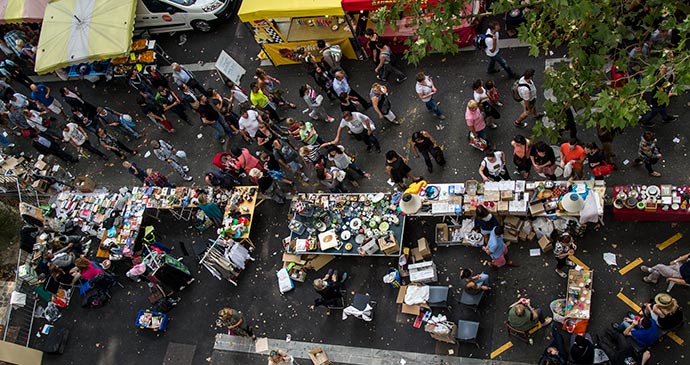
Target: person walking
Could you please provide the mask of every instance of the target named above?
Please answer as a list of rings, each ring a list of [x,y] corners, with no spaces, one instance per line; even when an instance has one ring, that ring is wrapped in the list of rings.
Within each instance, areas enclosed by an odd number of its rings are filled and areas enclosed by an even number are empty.
[[[205,182],[210,185],[214,187],[219,187],[223,189],[232,190],[236,186],[242,185],[240,179],[232,174],[229,170],[227,171],[223,171],[214,169],[208,171],[204,177]]]
[[[154,89],[150,83],[150,81],[143,76],[138,72],[136,68],[133,68],[129,73],[128,84],[143,98],[153,102],[155,95]]]
[[[317,46],[322,57],[322,63],[326,65],[329,70],[336,70],[341,69],[340,60],[338,54],[337,56],[338,51],[334,50],[332,45],[328,43],[323,40],[317,40]]]
[[[324,69],[321,65],[317,65],[314,70],[312,76],[316,83],[329,98],[331,100],[336,100],[338,96],[333,89],[333,85],[334,77],[332,73]]]
[[[469,131],[474,137],[478,137],[485,140],[488,144],[488,134],[486,130],[486,124],[483,116],[479,108],[479,104],[474,100],[467,101],[468,102],[465,114],[466,123],[469,129]]]
[[[340,140],[343,128],[347,128],[352,134],[354,138],[365,143],[367,147],[367,152],[371,152],[374,147],[377,153],[381,152],[380,144],[374,134],[375,126],[372,120],[367,116],[358,112],[347,112],[343,112],[343,118],[340,123],[337,131],[335,139],[330,142],[327,142],[327,145],[337,145]]]
[[[577,248],[571,235],[567,233],[563,233],[556,241],[554,245],[553,252],[556,259],[557,263],[555,271],[559,276],[563,278],[567,278],[567,274],[563,270],[567,263],[567,259],[574,254]]]
[[[228,332],[236,336],[247,337],[251,337],[252,339],[256,339],[252,327],[248,325],[242,313],[231,308],[222,308],[218,313],[218,318],[216,321],[216,327],[227,328]]]
[[[208,100],[207,95],[202,95],[199,100],[200,103],[198,111],[202,122],[202,126],[210,126],[216,131],[215,138],[220,144],[226,144],[226,136],[230,137],[234,135],[232,129],[227,124],[222,116],[215,107]]]
[[[86,116],[80,109],[74,108],[72,110],[72,121],[78,125],[82,126],[86,130],[96,135],[99,127],[101,127],[97,119]]]
[[[515,165],[515,174],[520,176],[525,179],[529,176],[530,171],[532,167],[532,162],[530,157],[531,147],[531,141],[525,137],[521,135],[516,135],[511,142],[513,149],[513,162]]]
[[[480,105],[482,110],[484,114],[485,120],[490,128],[494,129],[498,127],[493,121],[499,119],[500,119],[501,115],[496,108],[491,102],[487,92],[483,85],[483,81],[481,79],[477,79],[472,85],[473,91],[473,97],[476,102]]]
[[[308,84],[305,84],[300,87],[299,93],[301,98],[303,99],[307,106],[309,111],[309,117],[315,120],[321,118],[327,122],[330,123],[336,120],[326,112],[322,105],[323,101],[323,95],[317,94],[315,89]]]
[[[261,124],[265,124],[265,122],[258,111],[251,109],[244,109],[241,111],[240,118],[238,124],[239,132],[244,140],[249,143],[256,138],[257,132]]]
[[[267,198],[272,200],[281,205],[285,203],[286,199],[285,192],[279,187],[277,183],[268,173],[264,174],[262,171],[257,168],[252,168],[248,174],[252,180],[256,183],[259,188],[259,191]]]
[[[33,147],[38,151],[43,154],[48,154],[53,155],[66,162],[73,163],[78,162],[78,159],[72,155],[64,151],[58,141],[48,134],[42,133],[37,133],[35,132],[31,134],[32,142]]]
[[[406,75],[392,64],[394,63],[393,56],[391,48],[386,43],[383,39],[379,38],[376,43],[376,47],[379,51],[379,61],[377,66],[374,71],[377,73],[376,77],[379,81],[386,82],[391,73],[396,77],[396,82],[401,83],[407,79]]]
[[[510,177],[506,169],[505,154],[501,151],[496,151],[488,149],[485,152],[485,158],[480,162],[479,172],[484,182],[510,180]]]
[[[416,81],[415,90],[417,94],[420,99],[425,105],[427,109],[435,114],[439,120],[445,120],[445,117],[433,97],[437,92],[437,90],[432,80],[432,77],[427,75],[423,72],[418,72],[415,77]]]
[[[43,84],[30,84],[31,94],[31,98],[39,103],[43,108],[56,114],[62,117],[66,120],[68,119],[64,112],[61,104],[55,97],[51,95],[51,89]]]
[[[108,156],[90,144],[87,133],[83,128],[76,124],[72,122],[66,124],[63,128],[63,140],[70,143],[76,149],[85,156],[86,156],[83,150],[86,150],[99,156],[104,160],[109,160]]]
[[[188,174],[189,170],[188,166],[182,164],[180,160],[182,159],[177,149],[165,140],[160,139],[158,140],[152,140],[150,143],[153,153],[158,159],[167,163],[186,181],[190,181],[194,178]]]
[[[277,111],[275,104],[271,102],[269,98],[260,87],[259,83],[253,81],[250,85],[251,90],[250,97],[251,102],[256,108],[269,114],[270,118],[272,118],[276,123],[281,121],[286,118],[281,118]]]
[[[386,170],[388,174],[391,181],[396,184],[402,189],[405,189],[405,178],[408,178],[414,181],[418,178],[412,174],[411,169],[407,164],[407,159],[399,155],[396,151],[391,150],[386,153]]]
[[[649,131],[645,131],[642,136],[639,143],[638,153],[639,157],[634,160],[635,167],[644,164],[644,165],[650,176],[656,177],[660,177],[661,173],[653,169],[653,165],[657,163],[661,158],[662,154],[657,146],[657,140],[655,134]]]
[[[132,116],[118,112],[107,107],[103,107],[99,106],[97,109],[96,118],[103,126],[118,128],[122,134],[130,136],[138,140],[141,136],[139,132],[135,130],[135,126]]]
[[[372,105],[374,109],[378,115],[381,121],[386,120],[393,124],[398,125],[400,124],[392,110],[390,99],[388,92],[387,87],[378,83],[373,83],[370,91],[369,95]]]
[[[263,92],[271,101],[279,106],[284,106],[286,105],[293,109],[297,108],[295,104],[286,100],[283,96],[285,92],[276,88],[280,85],[280,81],[276,78],[267,74],[262,68],[257,68],[255,74],[257,81],[259,87]]]
[[[523,106],[523,111],[516,121],[514,123],[515,127],[524,128],[528,125],[524,120],[531,115],[536,119],[543,117],[543,114],[537,112],[536,106],[537,90],[533,80],[535,69],[527,69],[518,82],[517,90]]]
[[[317,177],[320,183],[327,187],[331,193],[349,193],[345,186],[343,182],[346,176],[346,172],[335,167],[326,168],[322,166],[320,166],[315,169]]]
[[[485,261],[483,263],[495,268],[499,268],[506,265],[511,266],[519,266],[512,261],[509,261],[506,256],[508,252],[508,248],[505,243],[503,236],[504,230],[503,226],[497,225],[490,231],[488,240],[485,246],[482,247],[483,251],[489,255],[492,260],[491,262]]]
[[[152,168],[148,168],[146,171],[147,176],[144,180],[144,186],[169,187],[174,187],[174,185],[170,183],[165,175],[158,171],[153,170]]]
[[[340,70],[335,72],[335,78],[333,82],[333,87],[335,94],[339,96],[343,93],[355,98],[358,103],[366,110],[370,108],[372,104],[364,98],[351,87],[344,71]]]
[[[146,169],[139,168],[135,163],[126,160],[122,162],[122,165],[127,171],[129,173],[138,179],[142,183],[144,183],[147,176],[146,171]]]
[[[323,139],[321,138],[313,126],[311,122],[300,121],[296,123],[298,124],[297,136],[300,141],[306,145],[312,145],[317,144],[319,145],[324,143]]]
[[[425,161],[426,166],[429,173],[432,173],[433,171],[432,159],[435,159],[434,155],[435,149],[439,148],[436,142],[433,138],[428,132],[423,130],[418,131],[413,133],[411,137],[411,143],[415,156],[415,158],[419,158],[421,154]]]
[[[223,227],[223,212],[217,204],[210,202],[205,194],[202,194],[197,198],[198,202],[198,206],[204,213],[214,224],[217,227]]]
[[[73,91],[66,87],[60,88],[60,93],[64,101],[72,108],[76,108],[82,111],[86,115],[90,118],[94,118],[97,112],[97,108],[94,105],[83,99],[82,95],[77,91]]]
[[[310,180],[304,171],[304,166],[298,153],[287,143],[282,142],[279,138],[272,141],[272,155],[279,164],[288,170],[294,175],[299,175],[305,183]]]
[[[489,60],[487,72],[490,74],[501,72],[495,67],[497,62],[508,74],[510,78],[517,79],[518,77],[512,70],[507,63],[507,62],[500,54],[500,33],[501,27],[499,23],[495,21],[491,21],[486,32],[485,41],[486,46],[485,53]]]
[[[357,166],[350,154],[348,154],[344,147],[340,145],[330,145],[327,149],[328,152],[327,159],[332,162],[334,166],[346,172],[346,179],[351,182],[353,186],[358,187],[359,185],[353,173],[353,171],[361,177],[365,177],[371,180],[371,175]]]
[[[197,90],[201,94],[205,96],[207,92],[203,85],[198,81],[192,73],[178,63],[176,62],[171,64],[172,72],[172,77],[178,87],[185,84],[191,88]]]
[[[7,77],[7,78],[18,82],[28,88],[34,83],[23,71],[16,63],[9,59],[4,59],[0,64],[0,75]]]
[[[164,113],[168,111],[172,111],[174,113],[188,125],[193,125],[191,121],[187,115],[185,111],[185,107],[181,98],[177,94],[170,90],[162,86],[159,86],[157,94],[155,96],[155,100],[158,104],[162,106]]]
[[[103,128],[97,128],[97,137],[100,145],[113,153],[124,161],[126,157],[125,152],[133,155],[137,155],[137,152],[131,149],[123,143],[111,135],[106,132]]]
[[[597,125],[597,136],[602,146],[602,150],[606,161],[614,166],[614,169],[618,169],[617,168],[614,158],[616,156],[613,150],[613,145],[614,139],[616,134],[620,132],[618,129],[607,129]]]

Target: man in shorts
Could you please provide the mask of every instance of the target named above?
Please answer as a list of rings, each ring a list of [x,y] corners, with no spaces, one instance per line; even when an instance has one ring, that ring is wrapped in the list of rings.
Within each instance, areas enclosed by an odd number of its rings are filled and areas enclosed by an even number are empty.
[[[68,119],[63,110],[61,103],[51,95],[51,89],[43,84],[31,84],[30,88],[32,92],[31,94],[31,98],[39,103],[43,108],[63,117],[66,121]]]

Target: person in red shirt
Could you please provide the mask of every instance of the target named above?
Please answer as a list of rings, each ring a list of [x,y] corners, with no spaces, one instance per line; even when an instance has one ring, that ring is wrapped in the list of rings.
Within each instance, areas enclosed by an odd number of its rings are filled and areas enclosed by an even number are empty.
[[[564,178],[571,178],[582,179],[583,175],[583,162],[586,157],[585,151],[583,147],[578,145],[576,139],[570,139],[569,141],[561,145],[560,149],[561,159],[561,167],[565,168],[566,165],[570,163],[572,167],[572,172],[570,176],[563,175]]]

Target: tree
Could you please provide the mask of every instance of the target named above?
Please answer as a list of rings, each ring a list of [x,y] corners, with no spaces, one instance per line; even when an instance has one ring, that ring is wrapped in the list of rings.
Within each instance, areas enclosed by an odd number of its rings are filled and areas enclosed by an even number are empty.
[[[2,201],[0,201],[0,247],[5,248],[8,243],[15,241],[21,229],[23,222],[17,209],[9,205]]]
[[[545,72],[542,89],[553,91],[553,97],[543,103],[548,116],[533,129],[534,134],[556,138],[566,122],[566,112],[572,107],[578,112],[577,122],[588,127],[600,126],[605,129],[623,128],[637,124],[640,116],[649,110],[648,100],[655,98],[661,103],[669,103],[669,96],[690,86],[690,52],[687,45],[687,36],[690,29],[690,5],[684,0],[559,0],[530,1],[498,0],[493,2],[491,10],[496,14],[502,14],[519,7],[524,10],[525,22],[518,27],[519,39],[530,44],[530,56],[564,54],[569,60]],[[401,0],[385,12],[392,22],[402,14],[417,16],[421,25],[417,40],[410,40],[415,44],[455,24],[452,15],[446,13],[445,9],[455,10],[459,0],[439,0],[432,23],[425,23],[410,3],[418,3],[413,0]],[[430,51],[453,52],[453,48],[447,44],[446,34],[430,42],[424,52],[414,47],[404,55],[409,61],[415,64]],[[628,70],[629,74],[621,80],[621,87],[611,87],[609,78],[612,64],[622,71]],[[639,47],[634,56],[629,55],[635,47]],[[410,8],[400,12],[400,6]]]

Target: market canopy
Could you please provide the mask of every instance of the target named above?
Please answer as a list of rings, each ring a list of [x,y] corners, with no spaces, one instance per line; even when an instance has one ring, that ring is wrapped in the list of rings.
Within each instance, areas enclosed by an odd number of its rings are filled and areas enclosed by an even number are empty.
[[[378,9],[380,7],[386,6],[395,3],[400,0],[342,0],[342,9],[347,12],[364,11],[369,11]],[[438,1],[434,0],[422,0],[422,7],[425,7],[427,5],[436,5]]]
[[[137,0],[57,0],[50,3],[46,9],[37,50],[35,71],[40,74],[50,72],[70,65],[125,56],[130,50]]]
[[[44,16],[45,10],[49,0],[0,0],[0,23],[21,23],[28,22],[37,23],[41,22]]]
[[[283,18],[329,16],[341,16],[345,14],[341,5],[341,0],[251,0],[249,1],[243,1],[238,13],[239,18],[244,22],[249,22],[266,19]]]

